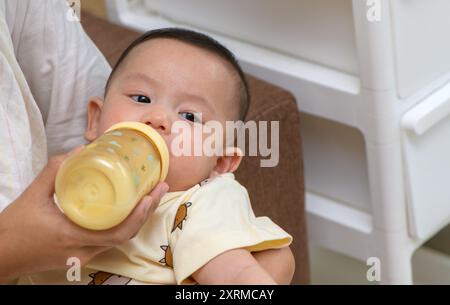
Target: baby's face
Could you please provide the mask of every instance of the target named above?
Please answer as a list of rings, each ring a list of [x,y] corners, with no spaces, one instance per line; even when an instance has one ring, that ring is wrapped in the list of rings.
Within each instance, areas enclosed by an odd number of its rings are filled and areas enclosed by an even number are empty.
[[[232,120],[236,115],[237,104],[235,100],[236,88],[236,80],[231,67],[223,59],[212,53],[186,43],[171,39],[153,39],[139,45],[132,50],[121,64],[111,80],[104,104],[97,100],[97,111],[89,110],[90,130],[86,133],[93,135],[88,140],[93,140],[114,124],[123,121],[137,121],[150,125],[160,133],[171,150],[171,144],[176,135],[171,134],[171,126],[178,121],[183,121],[187,122],[192,131],[211,120],[219,121],[223,124],[228,120]],[[166,181],[172,191],[184,190],[209,177],[214,171],[218,162],[218,157],[196,156],[176,156],[171,152],[169,171]],[[206,137],[196,131],[193,145],[200,145]],[[200,113],[203,122],[197,122]]]

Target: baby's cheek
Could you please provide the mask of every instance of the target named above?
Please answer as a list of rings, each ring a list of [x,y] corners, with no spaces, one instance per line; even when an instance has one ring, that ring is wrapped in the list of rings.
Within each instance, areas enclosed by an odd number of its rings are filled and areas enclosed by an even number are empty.
[[[176,190],[181,190],[186,189],[200,182],[208,177],[213,165],[210,158],[206,157],[184,156],[180,157],[172,157],[170,161],[169,168],[169,173],[168,177],[172,185],[178,189]]]
[[[178,176],[188,176],[194,174],[192,171],[195,171],[200,169],[198,168],[200,164],[197,164],[197,158],[190,156],[180,156],[178,157],[173,157],[170,164],[175,172],[177,172]]]
[[[124,113],[108,112],[110,113],[104,113],[106,114],[102,117],[101,126],[100,128],[102,132],[104,132],[112,126],[117,123],[127,121],[132,121],[134,120],[130,118]]]

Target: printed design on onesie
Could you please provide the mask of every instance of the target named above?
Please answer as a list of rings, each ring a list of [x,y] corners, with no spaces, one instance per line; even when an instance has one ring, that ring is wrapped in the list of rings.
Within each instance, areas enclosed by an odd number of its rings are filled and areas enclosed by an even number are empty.
[[[202,186],[206,184],[212,180],[212,178],[208,178],[204,180],[199,183],[200,186]]]
[[[173,268],[173,258],[171,250],[169,245],[163,245],[159,247],[164,251],[164,258],[162,258],[159,262],[166,265],[167,266]]]
[[[88,275],[93,279],[87,284],[90,285],[126,285],[132,280],[129,278],[124,276],[113,274],[107,272],[101,271],[97,271],[99,272],[92,273]]]
[[[175,217],[174,222],[171,233],[175,231],[176,228],[178,228],[182,231],[183,221],[186,220],[186,216],[187,218],[188,209],[192,204],[191,202],[187,202],[182,204],[181,204],[177,210]]]

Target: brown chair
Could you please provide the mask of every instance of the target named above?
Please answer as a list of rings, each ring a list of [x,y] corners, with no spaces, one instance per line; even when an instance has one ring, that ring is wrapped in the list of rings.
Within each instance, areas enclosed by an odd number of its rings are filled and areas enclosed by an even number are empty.
[[[251,103],[246,120],[265,121],[276,120],[280,122],[280,156],[278,166],[270,168],[260,168],[260,157],[245,157],[236,175],[238,180],[248,189],[255,215],[266,215],[292,235],[295,239],[291,246],[296,262],[296,270],[292,284],[304,284],[309,283],[309,268],[304,203],[304,184],[299,114],[295,99],[290,93],[276,86],[251,76],[247,75],[250,87]],[[81,21],[85,30],[105,56],[111,65],[115,63],[122,52],[139,34],[123,27],[115,25],[83,11]]]

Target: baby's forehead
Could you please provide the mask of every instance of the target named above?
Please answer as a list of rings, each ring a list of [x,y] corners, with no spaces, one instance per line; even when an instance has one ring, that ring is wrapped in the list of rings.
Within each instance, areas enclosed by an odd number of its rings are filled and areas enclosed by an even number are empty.
[[[136,60],[159,60],[164,59],[176,62],[190,60],[195,63],[201,62],[203,67],[204,65],[210,66],[214,65],[216,68],[221,67],[220,71],[223,77],[228,77],[233,79],[237,74],[231,63],[216,51],[206,45],[197,45],[193,43],[173,38],[154,38],[137,45],[127,56],[128,58],[134,56]]]
[[[189,87],[193,90],[198,90],[198,94],[208,95],[204,92],[213,90],[220,97],[210,98],[209,102],[217,106],[217,110],[228,117],[229,112],[232,118],[239,107],[238,99],[239,93],[239,76],[231,64],[219,55],[208,49],[183,41],[177,39],[167,38],[155,38],[138,44],[124,59],[121,72],[126,76],[136,70],[143,69],[145,61],[151,64],[152,72],[154,78],[165,79],[169,79],[172,75],[185,76],[185,79],[189,79]],[[221,86],[216,86],[218,82]],[[214,80],[215,84],[211,84]],[[144,73],[147,71],[140,71]]]

